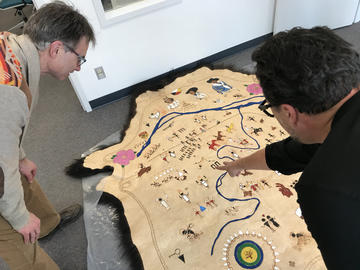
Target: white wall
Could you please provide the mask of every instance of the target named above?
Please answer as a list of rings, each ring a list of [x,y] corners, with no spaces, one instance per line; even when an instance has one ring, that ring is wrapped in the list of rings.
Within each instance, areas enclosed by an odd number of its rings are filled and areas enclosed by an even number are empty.
[[[302,0],[276,0],[276,8],[274,24],[274,33],[292,28],[298,26],[309,28],[320,25],[323,26],[327,26],[332,29],[341,27],[352,24],[354,22],[358,6],[359,0]]]
[[[356,23],[360,21],[360,1],[359,1],[357,9],[355,18],[354,23]]]
[[[71,0],[75,7],[87,17],[94,27],[98,43],[95,48],[90,48],[87,55],[88,62],[82,66],[81,72],[72,74],[70,78],[85,110],[89,111],[90,107],[87,102],[159,75],[247,41],[272,32],[275,0],[183,0],[179,3],[105,28],[101,28],[93,3],[89,0]],[[107,78],[102,80],[97,80],[94,69],[103,65]],[[36,7],[51,0],[34,0]]]

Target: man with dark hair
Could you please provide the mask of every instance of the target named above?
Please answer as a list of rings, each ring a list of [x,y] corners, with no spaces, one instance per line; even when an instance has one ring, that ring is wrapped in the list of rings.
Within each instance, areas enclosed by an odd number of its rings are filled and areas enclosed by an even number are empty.
[[[4,259],[11,269],[59,269],[55,262],[38,246],[37,240],[48,235],[77,218],[81,213],[81,205],[73,205],[57,213],[34,178],[37,170],[36,164],[27,158],[21,146],[23,136],[27,129],[29,118],[36,104],[39,92],[38,87],[40,74],[49,74],[61,80],[67,78],[72,71],[80,71],[80,66],[86,61],[85,57],[90,42],[95,43],[94,33],[87,19],[71,7],[59,1],[55,2],[45,5],[33,14],[25,26],[23,35],[17,36],[7,32],[0,32],[0,178],[0,257]]]
[[[357,213],[360,209],[360,196],[359,163],[358,154],[360,150],[360,95],[359,91],[360,77],[360,61],[359,54],[351,48],[351,45],[323,26],[310,29],[295,28],[289,31],[276,34],[253,53],[252,59],[257,63],[256,74],[266,98],[259,108],[268,115],[276,118],[283,127],[291,135],[287,139],[271,144],[249,156],[227,163],[217,168],[227,171],[230,176],[237,176],[243,169],[272,169],[288,175],[299,172],[303,172],[295,188],[298,194],[298,201],[309,230],[316,241],[328,269],[358,269],[358,244],[360,240],[360,217]]]

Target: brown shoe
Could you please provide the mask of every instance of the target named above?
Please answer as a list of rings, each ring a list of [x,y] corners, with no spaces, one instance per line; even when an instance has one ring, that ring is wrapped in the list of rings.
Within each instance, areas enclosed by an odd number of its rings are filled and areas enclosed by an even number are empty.
[[[58,231],[58,230],[63,228],[68,224],[75,222],[81,215],[83,211],[82,210],[82,206],[78,204],[73,204],[59,212],[60,218],[61,218],[59,223],[49,234],[45,236],[38,240],[49,239]]]

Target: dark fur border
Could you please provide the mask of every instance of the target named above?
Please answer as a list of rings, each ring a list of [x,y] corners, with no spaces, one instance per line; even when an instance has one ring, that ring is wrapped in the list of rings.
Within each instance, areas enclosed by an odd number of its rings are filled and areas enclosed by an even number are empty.
[[[101,212],[101,208],[104,207],[108,208],[109,206],[115,209],[115,214],[118,218],[116,220],[115,224],[118,234],[122,248],[126,247],[126,252],[122,256],[121,260],[126,260],[126,262],[130,268],[129,269],[143,270],[144,268],[142,260],[137,247],[133,244],[131,236],[130,228],[124,213],[124,209],[121,201],[109,193],[103,192],[98,203],[97,207]]]

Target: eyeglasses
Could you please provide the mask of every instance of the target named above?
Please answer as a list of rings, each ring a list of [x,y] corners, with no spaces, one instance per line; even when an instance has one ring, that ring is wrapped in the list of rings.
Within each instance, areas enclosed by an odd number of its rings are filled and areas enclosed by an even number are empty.
[[[274,117],[274,115],[268,111],[267,110],[271,107],[273,106],[270,103],[266,104],[267,102],[266,98],[258,107],[261,111],[263,111],[266,115],[270,117]]]
[[[73,53],[77,56],[78,60],[78,66],[80,66],[86,62],[87,61],[85,57],[80,55],[70,46],[64,43],[63,43],[66,48],[67,48]]]

